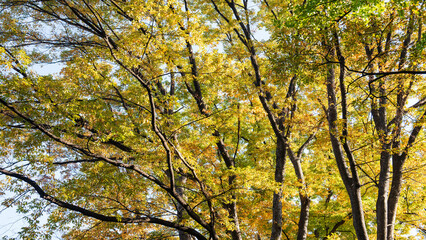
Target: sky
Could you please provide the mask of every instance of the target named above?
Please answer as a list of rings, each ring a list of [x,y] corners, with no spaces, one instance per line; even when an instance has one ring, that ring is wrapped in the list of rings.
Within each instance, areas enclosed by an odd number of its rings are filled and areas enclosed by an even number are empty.
[[[0,206],[0,238],[1,238],[6,236],[10,238],[18,238],[18,233],[22,227],[26,226],[26,222],[24,218],[26,215],[21,213],[17,213],[16,208],[12,207],[7,208],[4,206]],[[31,69],[36,72],[44,75],[51,74],[55,75],[60,73],[59,72],[62,67],[60,64],[54,64],[42,65],[38,64],[32,66]],[[9,198],[15,196],[9,192],[4,195],[0,196],[0,203],[4,198]],[[5,176],[0,175],[0,181],[5,181]],[[45,222],[47,218],[42,216],[42,222]],[[60,239],[59,237],[55,239]]]
[[[23,214],[19,214],[17,213],[15,208],[5,208],[3,205],[0,211],[0,237],[2,237],[6,236],[14,238],[18,236],[17,234],[21,227],[25,226],[25,222],[23,218],[24,216]],[[3,175],[0,179],[2,182],[4,179]],[[0,198],[3,199],[4,195]]]

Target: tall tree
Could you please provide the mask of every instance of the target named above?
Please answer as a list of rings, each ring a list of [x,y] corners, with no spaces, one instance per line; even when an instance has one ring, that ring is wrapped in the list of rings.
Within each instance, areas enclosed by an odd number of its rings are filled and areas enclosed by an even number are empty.
[[[419,78],[415,75],[425,73],[418,64],[421,58],[417,58],[423,47],[419,47],[422,40],[422,17],[423,3],[415,2],[367,2],[327,3],[311,1],[298,6],[296,15],[290,17],[294,19],[293,27],[299,28],[298,34],[302,35],[305,41],[322,43],[316,46],[312,44],[310,49],[323,57],[310,59],[326,66],[323,70],[324,74],[328,106],[324,108],[329,125],[330,140],[340,175],[350,199],[352,212],[353,224],[358,239],[368,239],[367,223],[365,217],[361,189],[367,182],[360,179],[367,176],[378,190],[376,204],[377,239],[393,239],[395,223],[396,208],[403,179],[402,168],[408,153],[418,139],[425,113],[415,108],[423,104],[422,100],[408,108],[408,99],[419,100],[412,90]],[[364,104],[366,99],[370,99],[370,108],[363,114],[369,114],[363,118],[371,122],[373,128],[369,138],[373,141],[370,149],[362,150],[373,153],[373,159],[379,159],[377,167],[369,173],[354,149],[364,148],[363,143],[357,144],[351,136],[367,130],[364,125],[364,130],[358,128],[359,118],[350,115],[361,114],[359,100]],[[411,115],[413,125],[408,127],[402,118]],[[417,29],[417,36],[413,35],[415,29]],[[378,153],[376,158],[374,152]]]

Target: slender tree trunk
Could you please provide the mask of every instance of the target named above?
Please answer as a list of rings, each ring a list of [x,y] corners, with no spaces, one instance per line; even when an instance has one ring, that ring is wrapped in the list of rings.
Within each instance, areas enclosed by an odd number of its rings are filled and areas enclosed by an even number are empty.
[[[229,7],[237,21],[239,21],[239,27],[242,31],[242,34],[238,33],[240,32],[237,28],[233,29],[237,32],[237,35],[241,42],[246,46],[250,56],[250,60],[255,78],[254,85],[259,88],[258,97],[267,115],[277,139],[276,158],[275,181],[281,185],[279,190],[273,195],[273,214],[272,223],[271,240],[277,240],[281,239],[282,227],[282,185],[284,177],[285,164],[286,144],[282,129],[280,129],[276,121],[276,116],[271,110],[268,104],[268,94],[262,87],[264,84],[261,75],[259,66],[257,62],[255,47],[252,40],[252,33],[250,29],[250,22],[245,23],[240,16],[238,9],[237,11],[237,4],[233,1],[229,1],[227,0],[226,3]],[[229,21],[219,9],[214,0],[212,2],[215,9],[227,23]],[[242,7],[247,11],[248,11],[247,4]],[[241,7],[239,4],[238,7]]]
[[[387,223],[386,228],[387,233],[386,240],[393,240],[395,222],[396,218],[398,200],[399,200],[402,182],[402,170],[407,154],[407,148],[406,148],[404,153],[398,154],[393,154],[392,159],[393,167],[392,184],[388,199]],[[408,95],[404,95],[410,91],[411,86],[404,92],[403,85],[404,80],[400,77],[398,86],[397,107],[396,115],[395,117],[396,121],[393,133],[393,150],[398,149],[400,146],[401,125],[404,112],[404,107],[406,103]],[[414,26],[415,18],[413,14],[410,17],[408,26],[406,32],[402,50],[400,54],[399,61],[398,70],[403,69],[406,61],[412,34],[414,30]],[[415,127],[411,135],[407,145],[408,149],[414,141],[417,135],[416,130],[420,131],[421,128]]]
[[[357,237],[358,240],[369,240],[368,236],[363,209],[360,187],[358,186],[353,190],[354,194],[350,197],[353,217],[353,222]]]
[[[275,177],[275,181],[281,185],[279,190],[273,196],[273,204],[272,209],[273,213],[272,222],[272,228],[270,240],[280,240],[282,232],[282,191],[283,193],[282,184],[284,180],[286,149],[286,143],[279,138],[277,138],[276,155]]]
[[[400,194],[402,182],[402,175],[403,175],[402,171],[404,163],[407,157],[407,153],[414,143],[417,137],[422,129],[422,125],[418,124],[417,126],[416,124],[410,135],[408,142],[405,147],[403,151],[400,155],[398,154],[394,154],[393,159],[393,174],[392,185],[388,201],[389,201],[388,206],[389,209],[388,214],[388,240],[392,240],[393,238],[394,228],[396,216],[398,202]],[[426,110],[423,114],[416,122],[420,123],[424,121],[426,117]]]
[[[182,176],[179,176],[178,179],[178,186],[176,189],[177,194],[183,198],[185,198],[184,191],[181,185],[186,183],[186,177]],[[177,203],[177,222],[180,222],[184,220],[184,219],[183,215],[185,210],[181,204]],[[187,233],[179,230],[178,232],[179,236],[179,240],[192,240],[193,238]]]
[[[310,199],[307,193],[306,188],[306,184],[303,172],[301,165],[300,160],[301,153],[306,145],[313,139],[314,134],[312,134],[304,144],[300,148],[296,157],[289,145],[288,148],[288,154],[291,161],[295,170],[295,173],[298,179],[302,186],[299,189],[299,197],[301,204],[299,218],[298,227],[297,240],[305,240],[307,237],[308,229],[308,225],[310,205]]]
[[[232,235],[232,240],[242,240],[241,234],[238,217],[237,210],[236,197],[234,193],[232,193],[231,196],[231,201],[233,201],[229,204],[224,204],[224,206],[228,212],[229,213],[229,217],[234,226],[234,229],[228,232]],[[235,163],[234,159],[231,158],[228,152],[222,139],[220,139],[217,143],[220,155],[221,155],[228,169],[234,168],[235,167]],[[228,182],[231,187],[234,182],[237,176],[233,175],[232,175],[228,177]],[[216,131],[213,136],[218,136],[220,137],[219,133]]]
[[[307,238],[308,228],[309,213],[310,205],[310,198],[302,193],[300,193],[301,207],[300,211],[298,227],[298,231],[297,240],[304,240]]]
[[[233,224],[234,228],[230,233],[232,237],[232,240],[242,240],[242,239],[239,222],[237,208],[236,198],[235,194],[232,194],[232,203],[230,204],[226,204],[225,206],[229,214],[231,221]],[[235,176],[230,176],[229,181],[231,185],[234,182]]]
[[[187,48],[189,55],[189,61],[191,65],[192,83],[192,87],[187,83],[187,89],[196,101],[199,110],[201,114],[207,117],[211,115],[207,112],[207,106],[204,102],[200,84],[197,79],[199,74],[196,60],[193,51],[192,46],[187,40]],[[234,230],[228,232],[232,235],[232,240],[242,240],[237,211],[237,207],[236,198],[235,194],[232,194],[232,204],[224,204],[224,206],[228,212],[230,217],[231,221],[234,225]],[[219,152],[223,159],[228,169],[236,166],[234,160],[230,157],[225,145],[225,144],[221,138],[220,134],[216,129],[212,136],[219,137],[219,141],[215,144],[218,146]],[[230,176],[228,179],[230,185],[234,184],[235,176]]]
[[[232,197],[232,203],[230,204],[226,204],[225,208],[226,207],[229,214],[234,225],[234,227],[236,228],[229,232],[231,234],[232,240],[241,240],[242,238],[239,225],[239,221],[237,211],[237,209],[236,198],[234,194]]]
[[[335,76],[333,64],[328,64],[328,69],[326,83],[327,87],[328,103],[327,118],[329,125],[329,130],[330,138],[336,162],[340,175],[350,199],[353,217],[353,223],[358,240],[367,240],[368,238],[363,209],[359,181],[357,174],[355,164],[347,144],[345,151],[348,156],[350,164],[351,175],[345,160],[345,157],[342,144],[340,140],[338,127],[336,124],[337,120],[337,108]],[[328,54],[332,59],[335,55],[335,49],[332,47],[328,47]]]
[[[387,240],[388,212],[388,205],[389,183],[390,161],[390,155],[388,147],[384,145],[384,149],[381,154],[380,165],[380,172],[378,188],[378,194],[376,204],[377,233],[377,240]],[[384,144],[387,145],[389,144]]]
[[[394,227],[396,219],[398,201],[400,196],[402,181],[402,167],[405,159],[402,159],[401,156],[393,156],[393,172],[392,185],[389,196],[388,200],[388,204],[387,235],[387,240],[393,240],[394,232]]]
[[[384,85],[384,81],[381,81],[379,85],[379,91],[380,95],[379,100],[379,105],[378,109],[372,105],[372,113],[375,127],[378,132],[381,144],[382,145],[380,161],[380,171],[378,187],[378,195],[376,203],[377,238],[379,240],[384,240],[387,238],[388,202],[389,187],[390,161],[390,150],[391,144],[388,139],[387,114],[386,108],[387,100],[387,93],[386,89]],[[375,102],[375,99],[371,100]]]

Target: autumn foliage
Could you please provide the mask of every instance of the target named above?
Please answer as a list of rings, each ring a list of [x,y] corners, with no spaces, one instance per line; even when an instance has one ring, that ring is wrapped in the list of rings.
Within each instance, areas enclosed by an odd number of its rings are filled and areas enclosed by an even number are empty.
[[[364,1],[283,0],[183,0],[145,1],[131,0],[0,0],[0,136],[1,158],[0,163],[2,204],[27,214],[28,225],[19,232],[21,239],[50,239],[53,233],[62,232],[64,239],[234,239],[374,239],[387,240],[426,236],[425,173],[426,69],[425,2],[416,0]],[[41,214],[48,216],[47,221],[39,221]],[[53,74],[46,74],[44,70],[53,68]]]

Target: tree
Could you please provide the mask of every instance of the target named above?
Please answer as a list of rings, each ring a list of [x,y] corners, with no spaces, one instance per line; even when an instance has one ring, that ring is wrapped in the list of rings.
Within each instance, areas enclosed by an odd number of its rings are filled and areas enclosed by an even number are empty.
[[[328,107],[324,107],[329,125],[330,139],[337,166],[351,202],[353,223],[358,239],[368,239],[368,236],[361,193],[362,187],[365,183],[360,179],[364,175],[370,179],[378,189],[376,204],[377,239],[393,239],[396,211],[403,179],[402,168],[420,132],[425,115],[425,111],[416,109],[423,104],[423,99],[408,109],[406,101],[417,97],[413,92],[417,81],[421,81],[414,74],[423,74],[418,61],[422,61],[418,54],[422,51],[422,17],[423,3],[396,2],[392,3],[377,2],[370,5],[351,3],[349,7],[344,4],[320,4],[306,7],[301,10],[302,15],[317,13],[315,17],[321,24],[320,28],[313,29],[317,34],[312,34],[311,29],[307,30],[316,41],[320,42],[319,46],[311,49],[323,56],[319,58],[327,67],[323,70],[326,80]],[[369,175],[353,149],[362,147],[365,142],[361,144],[353,143],[349,134],[364,131],[370,132],[369,137],[375,140],[369,152],[378,151],[379,167]],[[365,124],[358,130],[357,121],[349,115],[362,113],[357,102],[362,99],[362,106],[368,98],[371,106],[365,114],[371,114],[371,124],[366,116],[368,124],[374,128],[369,131]],[[360,93],[350,87],[347,83],[357,85],[364,80]],[[412,119],[412,126],[406,128],[404,117],[410,115]],[[312,23],[301,24],[302,29],[306,27],[312,28],[316,23]],[[350,79],[351,72],[361,74]],[[419,34],[414,36],[415,28]],[[413,74],[407,78],[407,74]],[[341,117],[337,117],[340,111]],[[354,109],[350,110],[352,104]],[[359,71],[354,69],[364,69]]]
[[[4,200],[3,205],[18,205],[20,211],[33,214],[28,218],[29,226],[21,231],[21,237],[48,239],[50,231],[65,231],[64,238],[177,239],[293,239],[346,237],[389,239],[403,235],[412,228],[424,229],[424,165],[421,161],[424,155],[425,92],[423,62],[423,3],[416,1],[357,1],[349,2],[305,1],[235,1],[197,0],[191,1],[43,0],[1,1],[2,34],[0,42],[1,64],[1,112],[2,156],[0,172],[8,177],[1,189],[22,196]],[[34,65],[52,63],[61,70],[58,75],[46,75],[32,70]],[[263,41],[256,40],[256,29],[264,29],[271,37]],[[41,213],[47,213],[50,217],[44,227],[37,222]],[[29,193],[39,196],[33,202]],[[293,168],[288,169],[287,158]]]

